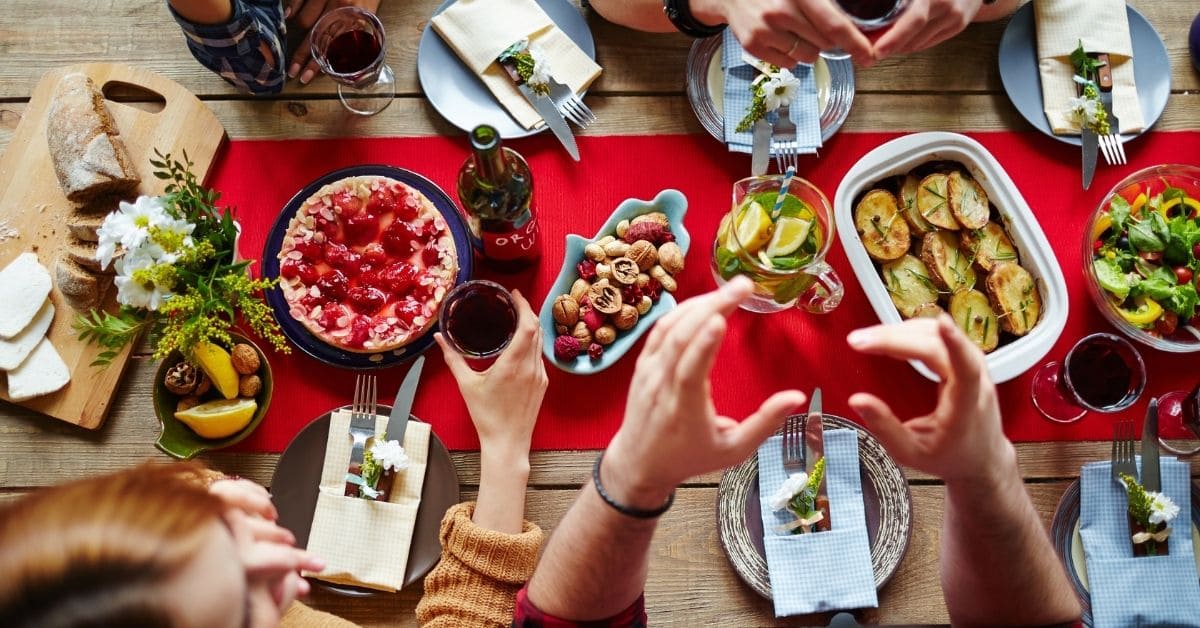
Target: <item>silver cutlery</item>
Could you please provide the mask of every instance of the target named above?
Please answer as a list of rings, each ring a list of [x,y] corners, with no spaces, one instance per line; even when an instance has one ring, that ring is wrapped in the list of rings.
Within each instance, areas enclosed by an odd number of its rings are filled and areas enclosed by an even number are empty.
[[[549,82],[550,88],[550,96],[560,114],[565,118],[576,124],[581,130],[585,129],[597,119],[591,110],[571,88],[550,76]]]
[[[784,471],[788,476],[805,470],[804,451],[803,417],[793,415],[786,418],[782,440],[782,455]]]
[[[566,149],[574,161],[579,161],[580,157],[574,137],[565,119],[554,102],[549,96],[534,91],[521,77],[517,70],[515,61],[511,58],[501,64],[520,91]]]
[[[420,355],[413,363],[405,377],[399,389],[392,407],[385,435],[387,439],[397,441],[403,446],[405,434],[425,358]]]
[[[1143,429],[1141,452],[1142,460],[1142,484],[1146,491],[1157,492],[1161,491],[1161,484],[1158,437],[1158,405],[1157,398],[1152,398],[1149,403]]]
[[[1084,121],[1080,131],[1082,160],[1082,186],[1084,190],[1089,189],[1094,177],[1098,155],[1099,138],[1095,131]],[[1079,85],[1077,90],[1080,96],[1083,92],[1083,86]]]
[[[821,388],[816,388],[813,393],[804,422],[804,447],[805,469],[811,478],[817,464],[824,456],[822,399]],[[815,502],[819,502],[823,496],[827,499],[827,491],[826,474],[822,474],[821,480],[817,487],[815,498]],[[827,528],[831,522],[827,519],[821,527]],[[819,503],[814,506],[820,511],[821,507]]]
[[[751,176],[763,176],[769,168],[772,128],[769,122],[765,118],[761,118],[754,123],[752,130]]]
[[[779,114],[772,133],[772,151],[775,155],[776,165],[781,173],[785,172],[789,167],[795,169],[798,165],[798,158],[799,148],[797,138],[797,128],[790,117],[790,107],[785,105],[780,107]]]
[[[1111,461],[1111,471],[1113,480],[1120,483],[1120,476],[1125,473],[1136,480],[1138,476],[1135,455],[1135,428],[1133,422],[1129,420],[1121,420],[1114,423],[1114,430]]]
[[[367,442],[375,436],[375,426],[377,399],[377,381],[374,375],[360,375],[356,377],[355,389],[351,411],[351,419],[349,429],[349,434],[353,442],[350,461],[351,466],[357,465],[361,466],[364,458],[364,449]]]
[[[1098,84],[1101,102],[1106,113],[1110,127],[1110,134],[1099,138],[1101,148],[1109,165],[1125,164],[1127,160],[1120,134],[1119,119],[1114,115],[1112,105],[1112,96],[1113,82],[1108,54],[1098,54],[1097,59],[1101,64],[1098,70]]]

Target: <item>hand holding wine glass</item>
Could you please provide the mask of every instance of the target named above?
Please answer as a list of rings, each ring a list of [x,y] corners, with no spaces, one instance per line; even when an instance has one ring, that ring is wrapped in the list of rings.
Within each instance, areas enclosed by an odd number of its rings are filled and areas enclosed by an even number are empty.
[[[727,23],[746,50],[764,61],[782,67],[793,67],[797,62],[813,64],[822,50],[842,49],[860,65],[866,67],[874,63],[874,54],[869,40],[834,0],[742,0],[736,3],[723,0],[692,0],[692,12],[705,23]],[[896,4],[895,0],[888,0],[888,4]]]
[[[381,0],[284,0],[284,19],[292,18],[293,24],[305,32],[305,36],[293,53],[287,72],[289,78],[299,77],[301,84],[307,85],[322,69],[312,54],[311,43],[312,29],[321,17],[333,10],[344,7],[358,7],[375,14],[379,6]]]

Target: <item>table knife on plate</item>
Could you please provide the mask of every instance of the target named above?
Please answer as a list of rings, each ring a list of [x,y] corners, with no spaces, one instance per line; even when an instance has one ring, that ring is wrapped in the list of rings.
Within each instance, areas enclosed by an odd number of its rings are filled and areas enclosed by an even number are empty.
[[[419,356],[413,363],[401,385],[392,407],[386,430],[386,437],[390,440],[397,440],[402,446],[406,430],[424,362],[424,356]]]
[[[1161,492],[1161,480],[1159,460],[1158,425],[1158,403],[1156,398],[1152,398],[1149,403],[1143,429],[1143,434],[1141,447],[1142,465],[1142,484],[1146,491]]]
[[[1098,155],[1098,136],[1085,122],[1081,127],[1082,165],[1082,186],[1084,190],[1089,189],[1093,179],[1096,167]]]
[[[811,399],[803,430],[804,434],[805,470],[811,476],[817,464],[824,456],[822,398],[820,387],[816,388]],[[820,511],[825,504],[825,519],[817,523],[818,530],[830,530],[830,518],[827,506],[828,501],[826,475],[829,469],[826,462],[826,468],[816,492],[815,508]]]
[[[518,88],[563,145],[574,160],[578,162],[580,158],[577,146],[572,133],[566,121],[555,105],[554,101],[546,94],[539,94],[525,82],[517,71],[515,61],[509,61],[500,63]]]
[[[772,128],[769,122],[765,118],[761,118],[754,123],[753,129],[751,172],[752,176],[761,176],[767,173],[769,165]]]

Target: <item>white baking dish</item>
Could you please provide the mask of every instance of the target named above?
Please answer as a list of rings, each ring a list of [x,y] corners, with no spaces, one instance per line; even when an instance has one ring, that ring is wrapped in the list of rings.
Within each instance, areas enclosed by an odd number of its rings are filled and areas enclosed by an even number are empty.
[[[1021,263],[1034,277],[1039,287],[1043,303],[1042,318],[1030,333],[988,354],[986,361],[992,380],[998,383],[1012,379],[1039,363],[1058,339],[1066,322],[1068,310],[1067,291],[1061,268],[1037,220],[1011,179],[992,155],[979,143],[963,135],[941,132],[930,132],[908,135],[883,144],[860,159],[843,178],[834,198],[835,217],[840,240],[856,276],[879,319],[884,323],[896,323],[902,320],[887,291],[854,226],[853,200],[874,184],[891,176],[903,174],[924,163],[932,161],[953,161],[962,164],[983,187],[992,203],[999,211],[1005,227],[1019,252]],[[938,377],[921,363],[910,361],[914,368],[931,380],[937,381]]]

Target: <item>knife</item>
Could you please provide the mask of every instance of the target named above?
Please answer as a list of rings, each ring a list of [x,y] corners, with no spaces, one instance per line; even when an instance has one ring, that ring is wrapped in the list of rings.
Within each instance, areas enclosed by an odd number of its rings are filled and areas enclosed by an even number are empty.
[[[761,118],[754,123],[753,128],[751,171],[752,176],[761,176],[766,174],[769,166],[770,144],[772,128],[765,118]]]
[[[1101,64],[1097,71],[1097,82],[1100,94],[1100,99],[1107,115],[1110,126],[1110,135],[1119,142],[1120,134],[1119,120],[1114,114],[1112,106],[1113,79],[1108,54],[1101,53],[1095,57]]]
[[[397,440],[402,446],[406,430],[424,362],[424,356],[419,356],[414,362],[402,383],[392,406],[386,430],[386,436],[388,440]]]
[[[1147,492],[1161,492],[1161,481],[1159,460],[1158,425],[1158,403],[1157,398],[1152,398],[1149,403],[1144,425],[1141,449],[1142,461],[1142,485]]]
[[[821,389],[816,387],[811,399],[804,427],[805,470],[811,476],[816,464],[824,455],[822,400]],[[826,489],[827,485],[825,474],[823,474],[817,489],[815,502],[828,502]],[[819,530],[830,530],[830,517],[827,507],[825,513],[825,518],[817,524]],[[817,504],[816,508],[821,510],[821,505]],[[824,472],[828,474],[828,465]]]
[[[1082,165],[1082,188],[1085,190],[1089,189],[1093,179],[1096,167],[1098,155],[1098,136],[1085,122],[1081,127]]]
[[[536,92],[522,79],[517,71],[515,61],[511,60],[501,62],[501,66],[505,69],[520,91],[545,122],[566,149],[574,161],[578,162],[580,158],[577,146],[572,133],[566,121],[549,96]]]

